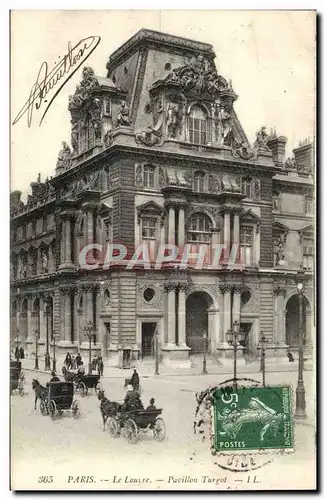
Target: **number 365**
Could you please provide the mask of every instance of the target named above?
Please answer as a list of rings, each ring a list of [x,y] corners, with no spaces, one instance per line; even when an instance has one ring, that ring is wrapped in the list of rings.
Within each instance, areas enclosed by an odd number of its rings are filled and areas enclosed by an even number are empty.
[[[53,476],[39,476],[38,481],[38,483],[52,483],[53,481]]]

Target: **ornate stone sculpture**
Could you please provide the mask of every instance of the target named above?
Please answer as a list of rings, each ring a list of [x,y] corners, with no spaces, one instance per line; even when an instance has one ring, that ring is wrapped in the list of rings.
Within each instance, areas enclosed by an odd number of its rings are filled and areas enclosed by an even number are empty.
[[[56,168],[65,169],[65,170],[69,168],[70,167],[71,159],[71,152],[70,148],[67,144],[66,142],[62,142],[62,148],[59,152],[57,161]]]
[[[219,144],[224,144],[230,134],[232,130],[233,121],[231,114],[231,110],[228,105],[221,104],[216,106],[215,115],[215,121],[216,139]]]
[[[287,158],[287,159],[284,164],[284,167],[289,170],[297,170],[297,167],[296,162],[294,157],[290,158]]]
[[[85,100],[89,99],[91,92],[95,89],[99,88],[99,84],[97,79],[95,76],[94,70],[90,67],[84,67],[82,73],[82,77],[81,84],[77,85],[76,90],[73,96],[69,96],[69,103],[68,108],[70,109],[76,107],[80,107]]]
[[[283,234],[278,237],[277,241],[276,260],[276,265],[282,265],[285,263],[285,259],[284,248],[286,240],[286,236],[287,235]]]
[[[125,126],[130,127],[131,125],[131,120],[129,116],[129,108],[127,104],[128,103],[123,102],[120,108],[120,111],[117,118],[117,126]]]
[[[269,150],[267,144],[270,137],[269,136],[266,132],[266,127],[264,126],[257,132],[256,136],[256,140],[254,144],[254,148],[257,150]]]
[[[257,151],[256,151],[250,147],[251,146],[247,143],[243,142],[242,144],[238,144],[232,148],[232,155],[236,158],[240,158],[246,160],[252,160],[257,159]]]
[[[167,113],[167,132],[169,137],[175,138],[176,136],[177,131],[181,121],[180,119],[179,112],[179,106],[177,103],[171,102],[168,104]]]
[[[135,139],[136,143],[141,143],[147,146],[152,146],[160,143],[161,138],[161,134],[153,129],[153,128],[150,127],[142,131],[135,134]]]
[[[48,271],[48,259],[46,251],[44,250],[42,253],[42,271],[43,273],[47,273]]]
[[[222,76],[218,75],[213,63],[201,54],[198,54],[197,57],[192,57],[187,64],[174,70],[164,79],[164,83],[173,83],[174,85],[178,85],[185,91],[191,90],[196,93],[200,94],[205,93],[213,95],[222,91],[231,94],[235,97],[234,90]]]
[[[73,151],[73,154],[77,155],[79,151],[79,144],[78,146],[79,134],[78,125],[77,121],[72,121],[71,124],[71,143]]]
[[[221,190],[221,182],[217,175],[210,174],[209,177],[208,181],[209,191],[212,193],[219,193]]]

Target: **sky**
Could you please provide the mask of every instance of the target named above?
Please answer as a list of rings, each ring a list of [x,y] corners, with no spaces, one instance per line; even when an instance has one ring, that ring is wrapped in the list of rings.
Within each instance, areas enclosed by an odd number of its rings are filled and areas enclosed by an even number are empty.
[[[100,43],[85,64],[92,66],[96,74],[105,76],[109,55],[141,28],[152,29],[212,44],[216,55],[215,62],[219,73],[232,80],[233,88],[239,97],[234,106],[243,127],[250,141],[254,142],[256,132],[263,126],[276,129],[278,135],[283,135],[288,138],[287,155],[291,156],[291,150],[303,139],[314,136],[315,118],[315,14],[311,11],[185,11],[13,11],[11,19],[11,123],[27,100],[42,63],[46,61],[50,68],[68,52],[68,41],[75,45],[81,39],[92,35],[101,37]],[[62,141],[70,142],[70,115],[68,111],[68,96],[73,93],[80,80],[82,66],[72,77],[56,97],[40,127],[40,112],[34,112],[32,123],[28,126],[26,114],[11,127],[11,190],[18,189],[23,192],[23,200],[30,191],[30,182],[36,181],[39,172],[42,180],[54,174],[57,157]]]

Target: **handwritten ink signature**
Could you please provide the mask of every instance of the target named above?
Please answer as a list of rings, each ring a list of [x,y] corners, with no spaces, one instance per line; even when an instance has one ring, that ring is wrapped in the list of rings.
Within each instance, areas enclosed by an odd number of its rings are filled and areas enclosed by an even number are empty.
[[[44,61],[41,65],[35,82],[32,86],[29,97],[21,110],[13,121],[14,126],[27,112],[27,119],[28,127],[31,126],[34,108],[39,111],[43,103],[47,105],[40,120],[39,126],[41,125],[44,118],[53,101],[60,91],[73,75],[92,53],[96,48],[102,39],[98,36],[90,36],[79,41],[74,47],[68,41],[68,51],[58,63],[54,67],[52,71],[48,72],[48,63]],[[52,97],[49,102],[45,98],[48,94],[67,73],[69,75],[63,82]]]

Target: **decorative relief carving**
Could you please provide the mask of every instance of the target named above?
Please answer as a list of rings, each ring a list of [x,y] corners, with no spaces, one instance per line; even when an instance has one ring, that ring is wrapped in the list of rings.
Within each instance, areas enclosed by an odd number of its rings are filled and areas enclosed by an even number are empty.
[[[251,147],[248,143],[242,142],[244,143],[236,143],[232,144],[232,155],[236,158],[240,158],[246,160],[253,160],[257,159],[257,151],[252,148]]]
[[[163,299],[161,286],[157,284],[150,281],[147,281],[145,284],[141,283],[138,284],[137,305],[137,309],[160,308],[163,306]],[[145,300],[144,295],[145,290],[149,288],[153,289],[155,293],[151,301],[149,302]]]
[[[284,297],[286,296],[286,288],[283,286],[278,286],[273,289],[275,295],[279,296],[280,295]]]
[[[161,188],[165,187],[166,183],[165,173],[163,168],[161,167],[159,167],[158,172],[158,184],[160,188]]]
[[[142,131],[137,132],[135,135],[135,140],[137,144],[143,144],[149,147],[160,144],[162,136],[163,116],[163,111],[162,96],[160,95],[152,100],[150,106],[148,106],[148,110],[150,108],[153,115],[153,126],[151,126]]]
[[[236,98],[232,85],[227,80],[217,73],[214,63],[203,55],[198,53],[197,57],[192,57],[188,63],[183,66],[173,70],[163,81],[165,83],[171,83],[180,86],[185,92],[190,90],[198,94],[203,94],[216,95],[222,93],[226,93]]]
[[[221,192],[221,178],[218,176],[214,174],[210,174],[208,180],[208,186],[209,192],[213,193],[217,193],[216,194]]]

